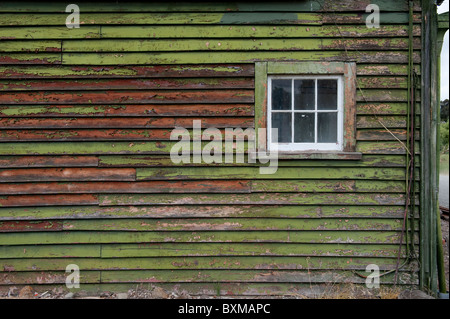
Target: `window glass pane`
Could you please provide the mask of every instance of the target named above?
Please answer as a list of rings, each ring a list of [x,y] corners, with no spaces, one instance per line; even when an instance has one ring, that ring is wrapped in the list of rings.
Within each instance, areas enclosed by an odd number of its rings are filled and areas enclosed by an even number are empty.
[[[294,80],[294,91],[295,97],[294,95],[295,110],[315,110],[315,80]]]
[[[318,80],[318,110],[337,110],[337,80]]]
[[[335,112],[333,113],[318,113],[318,143],[337,143],[337,113]]]
[[[291,105],[292,95],[291,96],[292,90],[292,85],[291,87],[292,81],[289,79],[273,79],[272,82],[272,110],[290,110],[292,109]]]
[[[278,128],[278,141],[275,141],[273,135],[272,138],[272,142],[277,143],[291,143],[292,141],[292,113],[278,113],[274,112],[273,114],[272,112],[272,128]]]
[[[314,126],[315,120],[315,113],[295,113],[294,132],[294,142],[299,143],[315,143],[315,130]]]

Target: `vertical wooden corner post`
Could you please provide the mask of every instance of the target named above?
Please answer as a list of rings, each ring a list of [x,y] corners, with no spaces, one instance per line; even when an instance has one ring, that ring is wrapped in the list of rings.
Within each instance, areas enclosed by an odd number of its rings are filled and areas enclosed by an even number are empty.
[[[421,72],[422,77],[421,86],[421,138],[420,151],[421,161],[420,178],[421,192],[420,199],[421,207],[420,230],[420,260],[421,264],[420,275],[420,288],[435,293],[438,289],[438,274],[440,254],[439,243],[439,237],[438,198],[439,162],[439,149],[438,141],[440,93],[439,87],[440,79],[440,53],[442,38],[448,28],[448,17],[438,17],[436,1],[431,0],[422,0],[422,39]]]

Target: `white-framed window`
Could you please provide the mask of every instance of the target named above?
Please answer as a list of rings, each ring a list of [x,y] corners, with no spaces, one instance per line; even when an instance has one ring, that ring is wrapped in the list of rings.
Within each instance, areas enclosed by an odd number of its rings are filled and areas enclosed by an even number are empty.
[[[308,151],[343,151],[344,99],[344,92],[343,77],[339,76],[276,76],[268,76],[267,115],[268,139],[267,143],[270,150],[277,143],[278,150],[283,152]],[[278,136],[275,140],[273,127],[278,129]]]

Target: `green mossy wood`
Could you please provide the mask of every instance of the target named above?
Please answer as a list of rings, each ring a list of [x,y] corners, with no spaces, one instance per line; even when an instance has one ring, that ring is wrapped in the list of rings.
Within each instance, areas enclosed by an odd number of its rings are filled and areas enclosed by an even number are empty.
[[[81,288],[90,291],[125,290],[140,283],[155,282],[165,288],[180,287],[192,294],[264,295],[268,293],[284,295],[316,283],[365,283],[354,271],[364,274],[368,264],[377,264],[383,272],[396,269],[406,197],[408,115],[409,1],[327,0],[290,3],[186,3],[182,5],[149,3],[81,3],[80,28],[67,29],[64,3],[1,2],[0,13],[0,292],[7,292],[10,286],[32,285],[38,292],[65,286],[65,267],[76,263],[81,269]],[[170,133],[176,125],[192,129],[192,120],[202,120],[202,127],[262,127],[255,120],[262,112],[257,106],[266,97],[259,87],[266,84],[266,67],[256,62],[356,62],[355,152],[361,153],[359,159],[281,159],[276,175],[259,175],[259,163],[208,163],[173,164],[170,159]],[[413,10],[413,61],[420,74],[422,2],[415,0]],[[381,9],[381,28],[366,28],[366,6],[374,1]],[[420,184],[420,99],[416,100],[416,193]],[[400,269],[399,284],[410,286],[418,285],[419,269],[409,266]],[[408,232],[408,241],[419,247],[420,196],[416,196],[415,231]],[[399,263],[404,263],[410,249],[402,238]],[[394,273],[381,277],[384,284],[394,284]]]

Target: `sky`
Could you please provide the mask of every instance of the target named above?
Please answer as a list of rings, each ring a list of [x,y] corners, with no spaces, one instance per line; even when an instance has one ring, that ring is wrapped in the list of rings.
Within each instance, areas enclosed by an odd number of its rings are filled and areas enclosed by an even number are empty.
[[[449,32],[447,31],[444,38],[444,42],[441,54],[441,90],[440,94],[441,96],[441,100],[449,99]],[[449,4],[450,0],[445,0],[443,4],[438,7],[438,13],[449,12]]]

